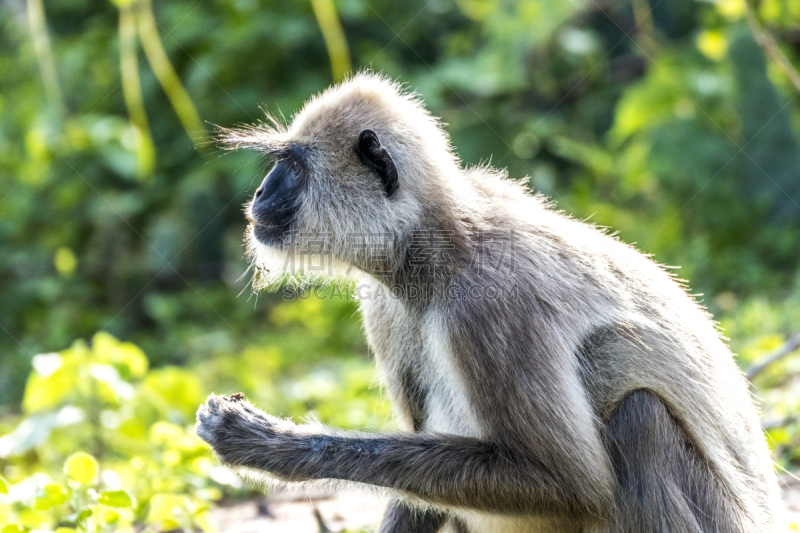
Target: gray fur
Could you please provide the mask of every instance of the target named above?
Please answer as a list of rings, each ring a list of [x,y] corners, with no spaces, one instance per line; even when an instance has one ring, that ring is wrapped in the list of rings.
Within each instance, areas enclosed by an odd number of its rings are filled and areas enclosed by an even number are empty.
[[[361,299],[366,334],[403,433],[359,434],[312,425],[297,425],[265,415],[243,400],[211,396],[198,413],[198,431],[224,463],[267,472],[286,480],[334,479],[386,488],[398,497],[388,513],[382,531],[434,531],[450,516],[445,529],[475,532],[769,532],[784,528],[780,495],[763,433],[746,383],[708,315],[672,276],[633,248],[591,226],[568,217],[497,170],[486,167],[462,169],[444,132],[417,99],[378,75],[362,74],[315,97],[288,126],[265,126],[224,132],[228,144],[273,152],[289,145],[302,146],[309,180],[294,227],[304,233],[278,249],[263,246],[248,232],[249,250],[265,285],[284,270],[287,255],[312,248],[337,264],[356,265],[359,282],[371,289],[398,287],[400,297]],[[352,149],[360,130],[373,129],[395,162],[400,185],[390,198]],[[372,247],[354,246],[352,235],[380,234]],[[444,243],[414,238],[427,232],[448,236]]]
[[[412,531],[418,533],[437,533],[447,521],[447,515],[442,511],[434,508],[418,509],[399,498],[395,498],[388,507],[379,533],[406,533]]]

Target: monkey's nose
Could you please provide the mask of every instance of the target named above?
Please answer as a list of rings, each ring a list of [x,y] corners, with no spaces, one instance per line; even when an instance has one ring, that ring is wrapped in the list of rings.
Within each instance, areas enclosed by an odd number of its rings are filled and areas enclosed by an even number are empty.
[[[297,187],[297,180],[293,179],[291,166],[284,162],[279,162],[269,173],[264,179],[255,194],[252,206],[253,213],[266,212],[277,210],[285,210],[296,198],[298,192]]]

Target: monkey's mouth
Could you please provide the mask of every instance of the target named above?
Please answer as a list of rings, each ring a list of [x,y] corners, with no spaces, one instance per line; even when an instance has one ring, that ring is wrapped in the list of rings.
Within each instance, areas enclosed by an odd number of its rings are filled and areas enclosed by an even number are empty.
[[[290,235],[292,223],[276,223],[268,221],[261,221],[251,216],[246,216],[249,223],[247,232],[259,242],[270,247],[281,248],[286,247],[287,241],[291,241]]]
[[[275,224],[268,220],[259,220],[253,213],[251,207],[245,210],[245,218],[249,224],[247,232],[252,234],[255,238],[264,244],[273,245],[272,239],[275,228]]]

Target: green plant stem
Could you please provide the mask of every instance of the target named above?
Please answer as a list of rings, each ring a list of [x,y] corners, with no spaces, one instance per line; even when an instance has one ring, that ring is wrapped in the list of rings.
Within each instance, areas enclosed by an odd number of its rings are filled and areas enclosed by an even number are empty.
[[[142,95],[138,69],[138,61],[136,47],[136,31],[135,16],[130,5],[120,7],[119,22],[119,34],[120,60],[123,94],[130,120],[136,132],[137,156],[140,176],[145,177],[151,175],[154,167],[155,155],[155,148],[151,135]]]
[[[647,0],[632,0],[632,6],[637,34],[640,46],[644,49],[648,56],[652,57],[656,52],[656,47],[655,28],[652,16],[650,4]]]
[[[103,461],[105,453],[105,443],[103,437],[103,430],[100,419],[102,401],[99,393],[97,380],[89,377],[90,389],[90,399],[88,408],[89,422],[92,429],[92,439],[93,443],[92,450],[92,454],[99,462]]]
[[[165,51],[156,26],[151,0],[140,0],[137,18],[139,35],[147,58],[159,82],[169,99],[189,137],[193,139],[200,149],[205,149],[206,144],[198,144],[205,140],[205,129],[190,96],[182,84]]]
[[[345,35],[332,0],[311,0],[313,10],[323,35],[330,59],[333,78],[335,82],[341,81],[352,69],[350,55]]]
[[[45,90],[53,108],[60,118],[65,112],[65,107],[58,80],[56,66],[49,37],[46,26],[45,12],[42,0],[27,0],[27,15],[37,61]]]

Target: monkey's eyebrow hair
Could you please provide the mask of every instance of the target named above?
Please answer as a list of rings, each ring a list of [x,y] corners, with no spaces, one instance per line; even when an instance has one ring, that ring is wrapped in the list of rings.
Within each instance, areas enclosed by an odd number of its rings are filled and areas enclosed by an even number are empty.
[[[302,162],[306,159],[308,150],[304,147],[295,143],[288,143],[280,146],[276,146],[269,150],[264,151],[277,159],[291,158],[299,162]]]
[[[294,156],[295,152],[290,145],[274,145],[272,146],[264,146],[261,151],[265,154],[273,157],[278,160]]]
[[[304,161],[304,150],[299,146],[289,143],[270,143],[256,144],[255,143],[249,146],[249,148],[254,149],[266,156],[272,160],[292,159],[300,161]]]
[[[217,140],[221,147],[228,150],[249,149],[257,151],[275,160],[291,158],[299,162],[305,162],[311,149],[307,146],[282,138],[281,131],[260,126],[245,126],[236,128],[218,128]]]

